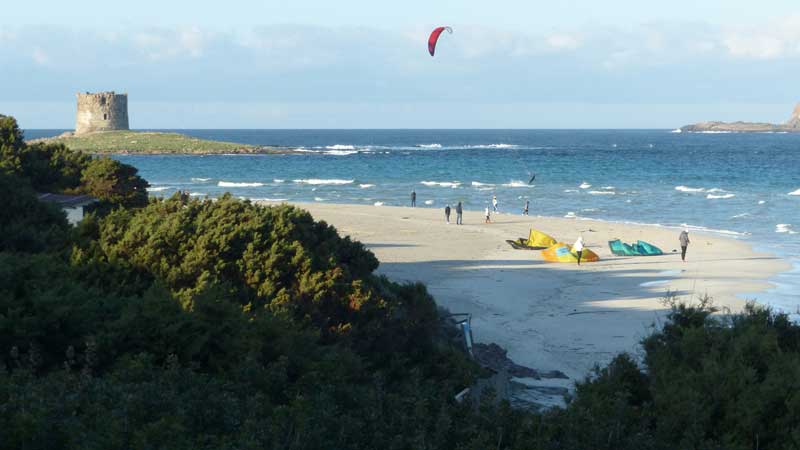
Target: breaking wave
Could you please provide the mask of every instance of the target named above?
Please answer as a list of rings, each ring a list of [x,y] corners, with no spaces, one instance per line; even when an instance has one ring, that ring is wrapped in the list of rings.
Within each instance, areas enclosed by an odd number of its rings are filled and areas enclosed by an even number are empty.
[[[376,186],[373,184],[359,184],[359,187],[363,189],[364,189]]]
[[[417,147],[422,148],[435,149],[442,148],[442,145],[437,143],[432,143],[434,144],[418,144]]]
[[[217,185],[220,187],[259,187],[264,186],[264,183],[256,182],[235,182],[219,181]]]
[[[164,191],[170,189],[174,189],[174,187],[170,186],[159,186],[155,187],[148,187],[146,190],[149,192],[159,192]]]
[[[296,179],[292,181],[299,184],[320,185],[342,185],[351,184],[355,181],[352,179],[348,180],[342,179]]]
[[[377,206],[383,206],[384,204],[384,202],[377,201],[372,205]]]
[[[587,189],[591,187],[592,185],[586,182],[583,182],[578,186],[582,189]]]
[[[616,195],[616,192],[612,191],[599,191],[594,190],[587,192],[591,195]]]
[[[359,153],[357,150],[332,150],[324,152],[324,154],[328,155],[337,156],[346,156]]]
[[[505,187],[513,187],[517,188],[524,187],[529,187],[529,186],[526,182],[518,180],[513,180],[508,183],[502,185]]]
[[[204,178],[196,177],[192,177],[190,180],[194,182],[206,182],[211,180],[211,178]]]
[[[800,189],[798,189],[794,191],[787,194],[787,195],[796,196],[800,196]]]
[[[799,232],[792,230],[792,225],[790,224],[777,224],[776,227],[775,232],[778,233],[796,234]]]
[[[494,187],[495,185],[496,184],[485,183],[474,181],[472,181],[471,184],[472,186],[479,187]]]
[[[735,197],[735,194],[729,194],[716,195],[714,194],[707,194],[706,198],[709,199],[727,199]]]
[[[451,182],[447,182],[427,181],[423,181],[420,183],[426,186],[433,186],[446,187],[455,188],[460,187],[461,183],[457,181]]]
[[[355,150],[355,146],[351,145],[347,145],[337,144],[336,145],[326,146],[325,148],[329,150]]]

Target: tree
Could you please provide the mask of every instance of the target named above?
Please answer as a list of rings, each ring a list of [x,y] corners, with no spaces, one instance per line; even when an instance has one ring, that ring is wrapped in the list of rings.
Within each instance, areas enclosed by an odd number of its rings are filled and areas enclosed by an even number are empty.
[[[137,175],[138,170],[134,167],[109,158],[105,157],[91,161],[83,171],[81,179],[82,191],[114,206],[133,207],[142,207],[147,205],[148,198],[146,189],[149,185],[146,180]]]

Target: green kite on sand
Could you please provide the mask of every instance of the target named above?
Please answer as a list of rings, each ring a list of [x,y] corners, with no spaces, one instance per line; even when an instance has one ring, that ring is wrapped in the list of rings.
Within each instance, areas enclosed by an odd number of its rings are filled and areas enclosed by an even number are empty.
[[[612,253],[617,256],[652,256],[663,255],[663,251],[657,247],[644,241],[639,240],[634,244],[627,244],[618,239],[607,242]]]

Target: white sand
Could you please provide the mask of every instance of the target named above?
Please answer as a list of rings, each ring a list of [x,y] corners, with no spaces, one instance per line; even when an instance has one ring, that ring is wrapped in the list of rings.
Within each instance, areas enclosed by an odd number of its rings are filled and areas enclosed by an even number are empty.
[[[365,243],[381,261],[379,272],[398,282],[419,281],[425,283],[437,302],[454,313],[471,313],[475,340],[479,342],[494,342],[504,347],[514,362],[540,370],[560,370],[575,380],[584,377],[595,364],[604,364],[620,352],[640,353],[638,342],[649,333],[653,324],[663,320],[665,309],[661,301],[668,289],[687,301],[705,294],[713,297],[715,305],[737,311],[746,302],[736,294],[759,292],[771,287],[768,278],[791,267],[787,262],[772,255],[755,253],[747,242],[705,234],[690,233],[691,242],[686,263],[680,261],[678,236],[680,230],[597,221],[534,217],[501,214],[493,216],[494,224],[484,224],[481,212],[465,211],[465,226],[445,225],[443,209],[304,203],[297,205],[310,211],[315,218],[332,224],[343,234]],[[599,254],[601,262],[580,265],[544,262],[539,251],[514,250],[504,240],[527,236],[532,226],[570,244],[582,233],[587,247]],[[615,257],[608,248],[607,241],[617,238],[629,242],[641,239],[660,247],[668,255],[653,257]]]

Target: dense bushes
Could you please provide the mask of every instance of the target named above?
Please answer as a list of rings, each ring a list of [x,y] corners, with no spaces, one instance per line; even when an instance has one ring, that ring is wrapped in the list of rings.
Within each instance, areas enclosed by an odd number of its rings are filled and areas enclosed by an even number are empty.
[[[133,207],[144,206],[147,202],[147,182],[137,175],[137,169],[109,158],[94,159],[85,153],[70,150],[62,144],[52,144],[38,143],[31,145],[26,144],[16,122],[12,117],[0,116],[0,172],[26,179],[32,188],[38,192],[54,192],[58,193],[89,194],[102,201],[101,210],[109,210],[118,206]]]

